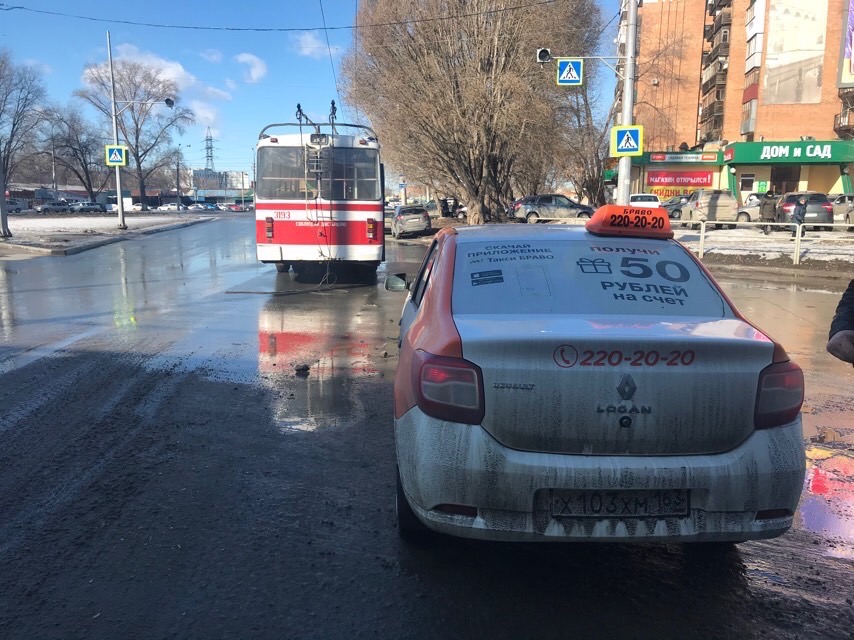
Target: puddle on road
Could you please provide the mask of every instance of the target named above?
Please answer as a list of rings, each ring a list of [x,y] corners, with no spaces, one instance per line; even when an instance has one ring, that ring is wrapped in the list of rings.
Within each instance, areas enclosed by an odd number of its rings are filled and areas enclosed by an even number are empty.
[[[260,311],[258,322],[258,370],[262,384],[275,392],[273,412],[278,427],[283,433],[323,429],[358,420],[366,414],[366,404],[370,404],[370,387],[364,384],[374,380],[393,380],[395,358],[389,357],[389,347],[397,347],[389,332],[392,328],[396,335],[397,325],[389,322],[377,300],[379,294],[377,286],[344,288],[340,285],[329,289],[304,289],[305,295],[273,295]],[[280,278],[289,291],[300,286],[289,278]]]

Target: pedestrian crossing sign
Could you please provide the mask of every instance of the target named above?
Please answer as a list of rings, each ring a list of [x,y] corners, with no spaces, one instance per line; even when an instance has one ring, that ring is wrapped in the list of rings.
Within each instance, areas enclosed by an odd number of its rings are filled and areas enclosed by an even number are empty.
[[[638,125],[633,126],[613,126],[611,132],[610,157],[635,156],[641,156],[643,153],[643,127]]]
[[[121,145],[105,145],[106,166],[117,167],[127,166],[128,162],[128,147]]]
[[[579,86],[583,84],[583,59],[577,58],[556,58],[557,66],[557,74],[556,78],[558,86]]]

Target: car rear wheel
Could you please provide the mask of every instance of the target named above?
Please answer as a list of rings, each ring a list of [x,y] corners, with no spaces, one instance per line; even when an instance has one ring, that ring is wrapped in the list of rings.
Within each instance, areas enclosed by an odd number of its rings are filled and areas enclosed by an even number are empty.
[[[588,212],[581,212],[576,216],[580,219],[590,219],[592,215]]]
[[[681,210],[674,210],[670,215],[671,218],[675,220],[680,220],[682,216],[682,214]],[[684,227],[684,223],[682,226]]]
[[[396,471],[396,517],[399,536],[406,541],[417,541],[424,540],[428,535],[430,530],[419,520],[411,508],[408,502],[401,482],[399,468]]]
[[[750,215],[744,212],[742,212],[738,214],[737,218],[737,222],[750,222]]]
[[[538,214],[534,212],[530,212],[532,213],[527,214],[526,219],[527,223],[532,224],[534,224],[538,222],[539,218]]]
[[[288,263],[280,262],[276,262],[275,265],[277,272],[282,273],[287,273],[289,270],[290,266]]]

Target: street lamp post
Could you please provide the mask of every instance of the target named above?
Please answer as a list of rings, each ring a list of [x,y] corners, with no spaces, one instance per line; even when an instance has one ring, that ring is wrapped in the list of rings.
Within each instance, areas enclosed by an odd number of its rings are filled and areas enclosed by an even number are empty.
[[[119,145],[118,130],[118,117],[125,109],[134,104],[148,105],[161,104],[160,101],[149,102],[145,101],[120,101],[125,105],[121,110],[117,109],[118,101],[116,101],[114,72],[112,58],[110,32],[107,30],[107,38],[108,60],[110,76],[111,96],[111,114],[113,133],[113,145]],[[121,168],[116,165],[116,181],[118,224],[118,229],[128,229],[125,222],[121,180]],[[174,108],[174,100],[170,98],[166,98],[162,103],[170,108]]]
[[[178,151],[176,161],[176,211],[180,211],[181,209],[180,181],[180,170],[181,148],[189,148],[193,145],[184,145],[180,143],[178,145]]]
[[[109,64],[111,91],[111,111],[113,134],[113,145],[119,145],[118,132],[118,114],[116,109],[115,84],[112,58],[110,33],[108,30],[107,36],[108,60]],[[119,229],[127,229],[124,214],[123,196],[121,180],[121,167],[117,166],[115,168],[116,174],[115,178],[117,198],[118,226]]]

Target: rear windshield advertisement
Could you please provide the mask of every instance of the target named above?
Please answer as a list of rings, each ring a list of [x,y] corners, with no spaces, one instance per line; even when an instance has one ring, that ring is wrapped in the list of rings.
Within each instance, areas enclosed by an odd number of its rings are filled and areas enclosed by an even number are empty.
[[[623,238],[588,242],[563,242],[545,241],[466,243],[458,247],[456,277],[453,293],[453,314],[616,314],[719,318],[732,316],[723,299],[691,257],[677,244],[666,242],[654,243]]]

